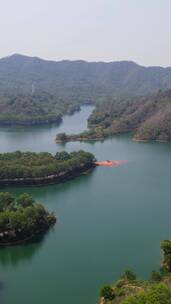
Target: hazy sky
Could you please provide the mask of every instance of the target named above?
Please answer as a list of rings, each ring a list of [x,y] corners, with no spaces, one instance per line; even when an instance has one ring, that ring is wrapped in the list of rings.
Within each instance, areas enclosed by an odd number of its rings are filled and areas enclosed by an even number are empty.
[[[56,60],[67,59],[84,59],[90,61],[99,61],[132,60],[143,65],[154,65],[171,66],[171,0],[66,0],[0,0],[0,58],[14,53],[18,53],[50,59]]]

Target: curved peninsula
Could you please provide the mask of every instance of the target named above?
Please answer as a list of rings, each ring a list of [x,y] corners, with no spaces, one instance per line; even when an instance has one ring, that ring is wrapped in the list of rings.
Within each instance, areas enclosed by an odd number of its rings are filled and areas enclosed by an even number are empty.
[[[32,152],[24,152],[16,151],[16,152],[0,154],[0,186],[19,185],[40,185],[47,184],[64,182],[85,173],[89,170],[95,167],[95,158],[93,154],[80,150],[81,151],[68,153],[64,151],[62,152],[58,152],[54,155],[47,152],[36,153]]]
[[[69,102],[62,99],[56,96],[56,94],[52,94],[45,92],[40,91],[40,92],[32,94],[15,94],[15,93],[0,95],[0,125],[4,126],[7,125],[21,125],[28,126],[39,125],[43,125],[55,123],[61,123],[63,115],[66,114],[71,115],[75,112],[80,110],[80,106],[79,102]]]
[[[163,264],[159,271],[152,271],[149,280],[147,281],[138,280],[136,274],[131,270],[127,269],[117,282],[113,286],[107,285],[103,286],[100,293],[101,295],[100,304],[157,304],[155,303],[162,304],[171,304],[171,240],[166,240],[161,244],[161,248],[163,251]]]
[[[14,245],[29,241],[35,238],[36,236],[44,234],[49,228],[55,224],[56,218],[53,213],[48,213],[42,205],[38,203],[28,194],[23,194],[15,198],[8,192],[0,192],[0,246]]]

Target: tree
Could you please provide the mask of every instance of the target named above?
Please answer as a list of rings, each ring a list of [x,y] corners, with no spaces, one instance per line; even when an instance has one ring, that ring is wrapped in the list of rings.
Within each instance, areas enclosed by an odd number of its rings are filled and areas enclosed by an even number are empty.
[[[1,211],[8,209],[6,208],[10,208],[11,205],[12,207],[13,202],[14,204],[15,199],[10,193],[6,192],[0,192],[0,211],[3,212]]]
[[[106,285],[102,287],[101,290],[100,295],[101,293],[101,297],[105,298],[107,300],[112,300],[114,298],[114,294],[113,289],[108,285]]]
[[[21,195],[16,199],[18,200],[16,200],[18,205],[24,207],[24,208],[30,206],[32,206],[35,202],[31,195],[30,195],[26,193],[25,193]]]
[[[156,282],[160,282],[162,278],[161,274],[157,271],[152,271],[151,276],[151,281]]]
[[[124,278],[130,281],[132,281],[136,280],[136,275],[132,270],[128,269],[127,268],[124,272]]]
[[[55,156],[56,159],[60,161],[64,161],[70,159],[71,158],[69,153],[65,151],[61,151],[63,152],[57,152]]]
[[[57,135],[56,139],[61,141],[65,141],[67,137],[66,134],[67,133],[61,133],[57,134]]]
[[[164,240],[161,245],[161,249],[162,249],[164,254],[163,265],[170,273],[171,271],[171,240]]]

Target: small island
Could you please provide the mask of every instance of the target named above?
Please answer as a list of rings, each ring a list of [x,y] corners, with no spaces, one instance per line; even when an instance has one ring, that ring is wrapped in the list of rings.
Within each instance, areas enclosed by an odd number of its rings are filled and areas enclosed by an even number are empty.
[[[35,238],[36,236],[44,234],[47,230],[55,224],[56,218],[54,214],[47,211],[45,209],[42,205],[36,202],[30,195],[25,193],[20,195],[16,198],[11,195],[10,193],[6,192],[0,192],[0,246],[16,245],[22,243],[29,241]]]
[[[107,136],[104,131],[100,128],[98,130],[94,129],[82,132],[78,134],[72,134],[60,133],[56,135],[55,143],[62,143],[78,141],[104,141],[104,140]]]
[[[100,293],[101,297],[100,304],[161,304],[171,304],[171,240],[166,240],[161,243],[161,248],[163,251],[163,264],[159,271],[153,270],[148,281],[143,281],[138,279],[135,273],[131,270],[127,269],[117,282],[113,286],[107,285],[103,286]]]
[[[47,152],[33,153],[35,152],[22,152],[18,151],[10,153],[6,153],[0,154],[0,186],[27,185],[39,185],[57,183],[64,182],[68,180],[76,177],[89,171],[95,167],[95,158],[93,154],[81,150],[77,152],[73,152],[69,153],[64,151],[62,152],[58,152],[54,155]]]

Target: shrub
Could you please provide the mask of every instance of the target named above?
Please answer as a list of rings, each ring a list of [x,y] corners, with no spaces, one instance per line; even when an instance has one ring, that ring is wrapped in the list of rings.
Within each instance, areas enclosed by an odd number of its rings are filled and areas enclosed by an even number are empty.
[[[162,278],[161,274],[157,271],[152,271],[151,276],[151,281],[156,282],[160,282]]]
[[[108,285],[104,286],[103,286],[101,290],[101,297],[106,298],[104,299],[112,300],[114,297],[114,293],[112,288]]]
[[[124,272],[124,278],[130,281],[132,281],[136,280],[136,275],[132,270],[128,269],[127,268]]]

